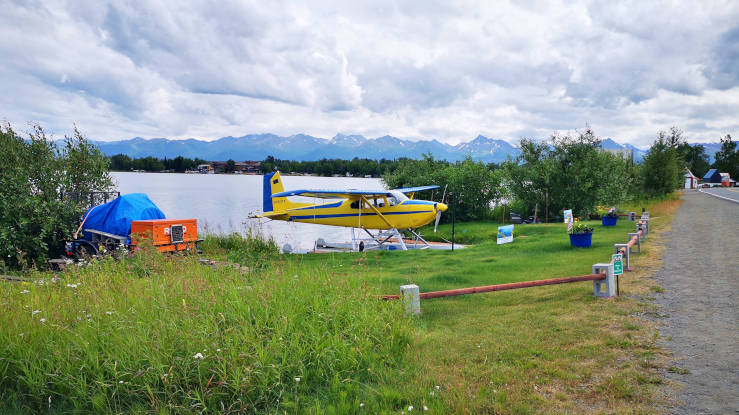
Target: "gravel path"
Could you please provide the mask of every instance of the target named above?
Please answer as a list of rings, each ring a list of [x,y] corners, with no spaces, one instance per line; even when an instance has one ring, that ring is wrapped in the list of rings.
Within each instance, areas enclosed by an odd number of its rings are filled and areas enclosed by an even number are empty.
[[[739,414],[739,204],[696,192],[684,194],[684,201],[675,217],[672,230],[665,234],[667,240],[663,267],[655,277],[666,292],[657,295],[657,302],[666,316],[660,330],[662,346],[674,351],[674,365],[667,378],[681,385],[677,397],[683,406],[670,408],[670,413],[683,414]]]

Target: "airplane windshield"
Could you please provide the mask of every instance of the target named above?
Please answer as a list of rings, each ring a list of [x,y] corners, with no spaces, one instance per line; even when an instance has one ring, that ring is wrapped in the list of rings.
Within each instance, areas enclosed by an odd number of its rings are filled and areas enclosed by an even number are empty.
[[[390,202],[392,205],[396,205],[401,203],[407,200],[409,200],[407,196],[401,192],[392,190],[394,191],[390,191],[391,196],[390,198]]]

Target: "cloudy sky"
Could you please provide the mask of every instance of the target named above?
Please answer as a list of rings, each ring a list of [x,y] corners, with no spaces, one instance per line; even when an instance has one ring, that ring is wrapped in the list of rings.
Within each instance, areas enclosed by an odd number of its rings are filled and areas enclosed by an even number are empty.
[[[739,135],[739,1],[604,1],[600,2],[542,1],[384,1],[351,2],[213,1],[0,1],[0,116],[22,130],[33,120],[58,136],[67,133],[75,123],[90,139],[111,140],[135,137],[215,138],[265,132],[287,135],[302,133],[328,138],[339,132],[374,137],[388,134],[407,139],[436,139],[453,144],[483,135],[515,142],[521,137],[545,137],[556,131],[580,129],[589,123],[598,135],[641,146],[650,143],[658,130],[679,125],[694,142],[716,141],[725,134]]]

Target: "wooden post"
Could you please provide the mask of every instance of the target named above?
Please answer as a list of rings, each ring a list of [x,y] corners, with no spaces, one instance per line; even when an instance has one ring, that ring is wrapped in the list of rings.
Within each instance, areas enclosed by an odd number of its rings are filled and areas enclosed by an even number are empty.
[[[546,205],[545,211],[546,219],[546,224],[548,224],[548,190],[547,188],[546,193],[545,201]]]
[[[454,251],[455,237],[455,201],[453,193],[450,192],[450,196],[452,215],[452,244],[451,249],[452,253]]]
[[[505,216],[506,208],[506,204],[504,204],[504,206],[502,218],[502,224],[505,225]]]

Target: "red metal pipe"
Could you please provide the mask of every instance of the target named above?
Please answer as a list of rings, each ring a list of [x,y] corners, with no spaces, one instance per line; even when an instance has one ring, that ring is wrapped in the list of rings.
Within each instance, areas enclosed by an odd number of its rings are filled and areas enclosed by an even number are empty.
[[[495,291],[499,291],[540,286],[552,285],[575,282],[601,280],[607,278],[605,273],[591,274],[579,276],[530,281],[502,284],[466,288],[450,290],[421,293],[420,296],[421,299],[426,299],[455,296]],[[383,300],[399,299],[399,295],[382,295]]]
[[[627,245],[629,248],[633,247],[634,243],[635,245],[638,239],[638,236],[635,236],[629,240],[627,244]]]

